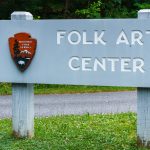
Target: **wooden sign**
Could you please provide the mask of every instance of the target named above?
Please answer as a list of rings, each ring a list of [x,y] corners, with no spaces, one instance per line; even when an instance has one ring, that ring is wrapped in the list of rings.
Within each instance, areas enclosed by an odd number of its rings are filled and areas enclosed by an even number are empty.
[[[23,72],[24,71],[25,71],[30,64],[35,54],[37,42],[37,40],[30,37],[32,36],[28,33],[25,33],[21,32],[23,33],[18,33],[13,36],[15,37],[11,37],[9,38],[9,42],[10,52],[12,57],[15,63],[19,70]]]
[[[65,84],[82,85],[118,86],[145,87],[150,87],[150,57],[149,53],[150,41],[150,20],[130,19],[99,19],[95,20],[91,19],[85,20],[33,20],[27,21],[23,20],[17,21],[12,21],[6,20],[0,21],[0,33],[1,37],[0,44],[0,82],[19,83]],[[14,60],[14,62],[12,61],[11,56]],[[25,71],[24,71],[27,67],[29,68]],[[36,56],[35,53],[35,48],[36,50]]]

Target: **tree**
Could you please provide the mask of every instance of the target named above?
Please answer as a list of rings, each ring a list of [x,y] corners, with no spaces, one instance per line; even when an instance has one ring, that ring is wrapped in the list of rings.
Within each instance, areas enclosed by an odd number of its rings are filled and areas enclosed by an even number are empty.
[[[91,0],[53,0],[26,0],[0,0],[0,9],[1,11],[0,15],[0,19],[10,19],[10,14],[14,11],[28,11],[32,13],[35,18],[40,18],[44,19],[53,18],[75,18],[79,16],[76,16],[75,11],[78,9],[86,8],[91,2]]]
[[[79,18],[100,18],[100,11],[101,1],[99,0],[96,2],[90,3],[88,7],[89,8],[79,10],[77,9],[75,13],[77,13],[75,14],[81,17]]]
[[[136,17],[137,11],[138,9],[143,8],[149,8],[150,2],[147,0],[96,0],[0,0],[0,8],[1,12],[0,15],[0,19],[10,19],[10,14],[14,11],[27,11],[31,12],[36,19],[42,18],[41,19],[62,18],[100,18],[98,17],[105,18],[127,18]]]
[[[16,41],[15,39],[14,47],[13,48],[15,56],[16,57],[19,53],[20,55],[19,44],[17,40]]]

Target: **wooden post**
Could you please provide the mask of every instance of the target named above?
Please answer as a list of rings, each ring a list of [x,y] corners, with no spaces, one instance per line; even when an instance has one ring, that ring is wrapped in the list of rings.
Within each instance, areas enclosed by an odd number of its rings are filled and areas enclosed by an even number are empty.
[[[26,137],[30,138],[34,136],[34,95],[33,84],[21,83],[15,83],[17,84],[12,84],[12,113],[13,131],[13,136],[21,138]],[[11,15],[11,20],[33,20],[33,15],[28,12],[13,12]]]
[[[146,147],[150,148],[150,88],[137,88],[137,143],[139,147]],[[150,19],[150,9],[143,9],[145,10],[140,10],[138,13],[138,19]]]

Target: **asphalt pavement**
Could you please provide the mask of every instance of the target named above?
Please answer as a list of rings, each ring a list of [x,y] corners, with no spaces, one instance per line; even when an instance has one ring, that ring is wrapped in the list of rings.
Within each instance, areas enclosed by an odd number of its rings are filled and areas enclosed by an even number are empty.
[[[99,93],[81,94],[59,94],[39,95],[35,95],[34,104],[35,102],[35,116],[47,116],[54,115],[73,114],[83,114],[88,113],[92,114],[105,113],[110,113],[131,112],[136,112],[136,105],[137,107],[136,101],[137,97],[136,95],[136,91],[132,91],[128,92],[103,92]],[[11,105],[12,103],[11,96],[0,96],[0,118],[11,117],[12,115],[12,109]]]

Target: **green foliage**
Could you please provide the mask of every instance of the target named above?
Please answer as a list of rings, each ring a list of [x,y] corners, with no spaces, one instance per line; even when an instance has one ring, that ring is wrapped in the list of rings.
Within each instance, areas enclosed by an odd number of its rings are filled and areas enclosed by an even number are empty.
[[[11,94],[11,84],[5,83],[0,83],[0,95],[6,95]]]
[[[139,4],[141,3],[137,3],[134,5],[138,7],[138,9],[150,9],[150,3],[145,3]]]
[[[27,0],[29,1],[23,0],[2,0],[4,1],[0,1],[0,8],[1,12],[0,15],[0,19],[10,19],[10,14],[14,11],[27,11],[31,12],[36,19],[39,18],[43,19],[54,18],[72,18],[76,17],[75,12],[78,9],[85,8],[89,5],[90,1],[91,0],[58,0],[60,1],[52,0]]]
[[[134,5],[136,1],[137,0],[107,0],[107,2],[104,0],[100,0],[102,1],[101,10],[101,16],[104,18],[127,18],[136,17],[136,7]]]
[[[90,114],[80,115],[58,116],[43,118],[39,118],[35,119],[35,137],[32,139],[16,139],[11,136],[11,120],[9,119],[0,120],[0,149],[3,150],[48,150],[52,149],[53,150],[137,150],[136,141],[136,115],[132,113],[122,113],[124,114],[94,115],[88,115]]]
[[[59,1],[53,0],[27,0],[29,1],[23,0],[3,0],[1,1],[0,2],[0,8],[1,12],[0,15],[0,19],[10,19],[10,14],[14,11],[28,11],[32,13],[35,19],[39,19],[58,18],[100,18],[98,17],[105,18],[126,18],[137,17],[137,11],[140,9],[150,8],[150,4],[149,0],[97,0],[57,0]]]
[[[99,18],[100,16],[100,8],[101,4],[100,0],[98,2],[94,2],[87,7],[89,8],[78,10],[78,8],[75,12],[75,14],[81,18]]]

